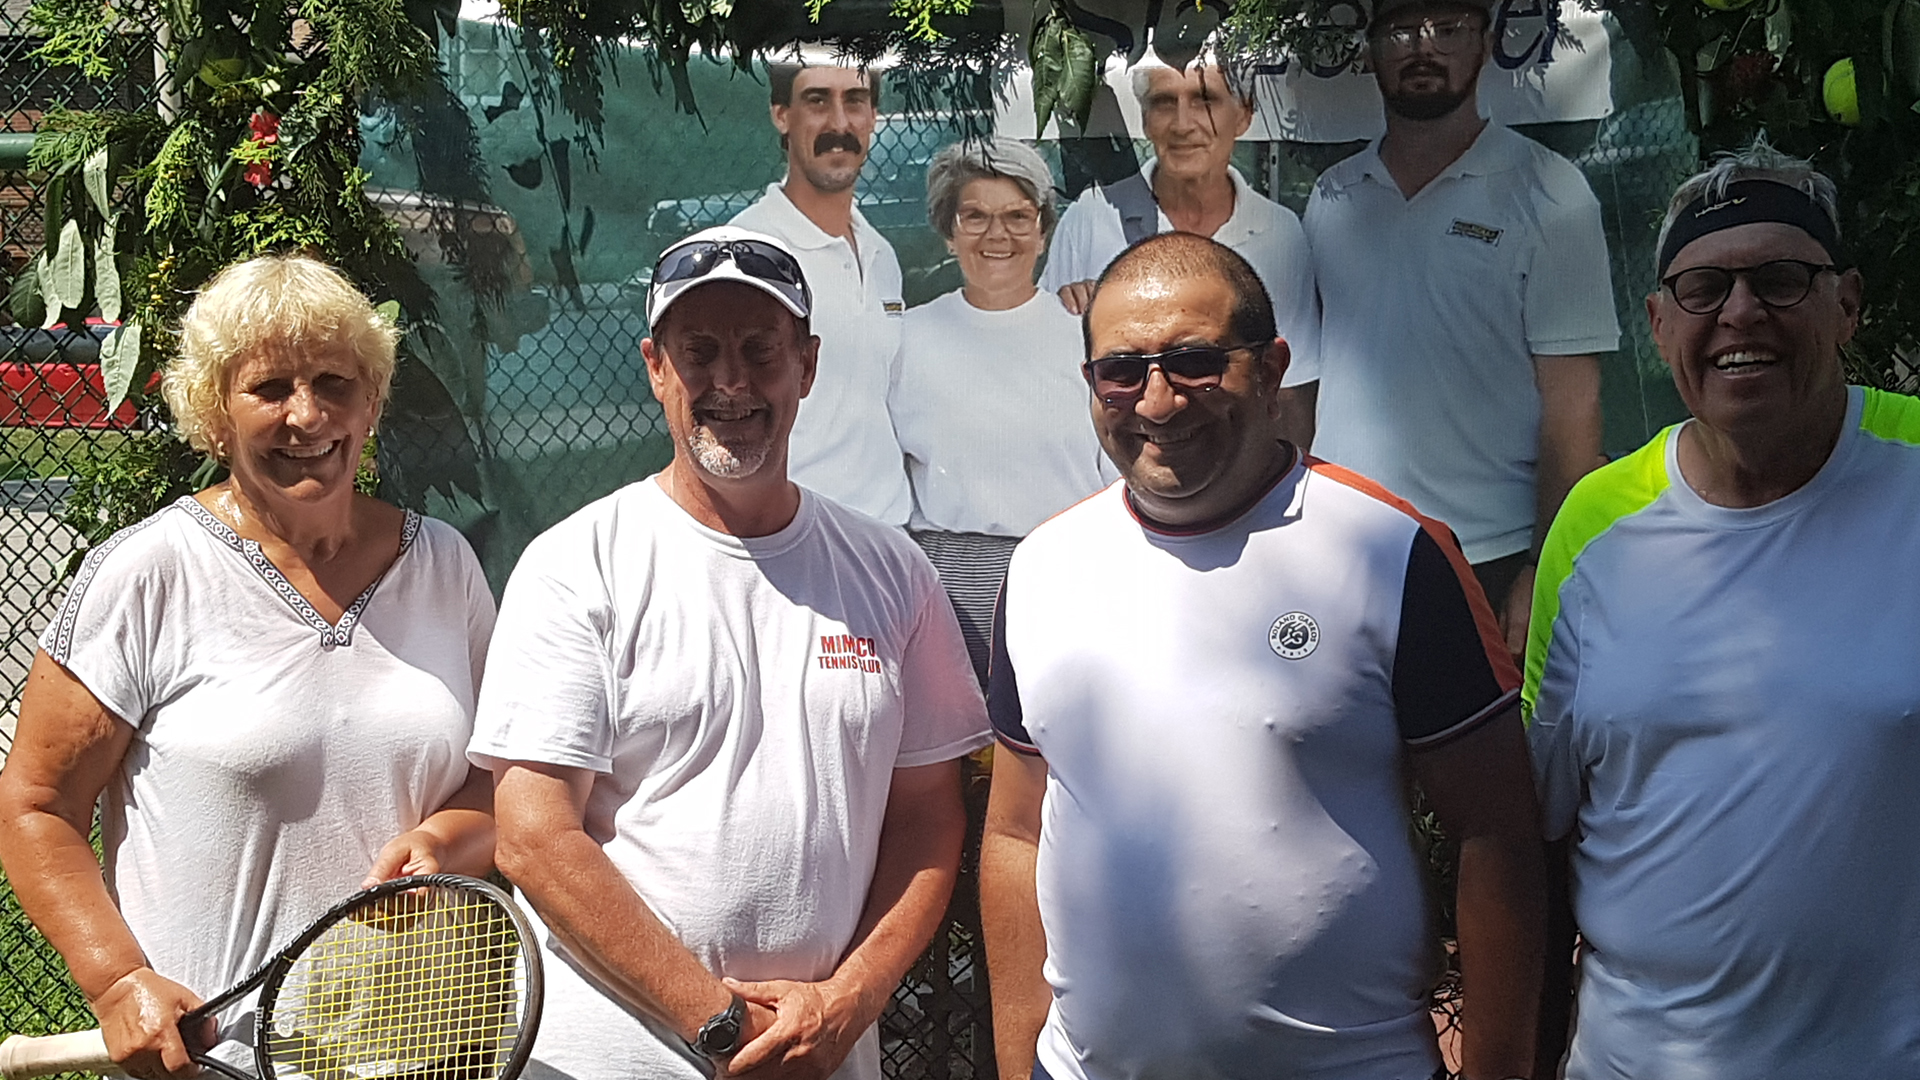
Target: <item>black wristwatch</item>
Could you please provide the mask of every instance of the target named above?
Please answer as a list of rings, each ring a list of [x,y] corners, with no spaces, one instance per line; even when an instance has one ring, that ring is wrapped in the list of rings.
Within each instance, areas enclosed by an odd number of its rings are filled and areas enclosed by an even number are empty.
[[[736,993],[727,1008],[711,1017],[703,1024],[689,1045],[697,1053],[709,1059],[718,1059],[731,1054],[738,1049],[746,1020],[746,1002]]]

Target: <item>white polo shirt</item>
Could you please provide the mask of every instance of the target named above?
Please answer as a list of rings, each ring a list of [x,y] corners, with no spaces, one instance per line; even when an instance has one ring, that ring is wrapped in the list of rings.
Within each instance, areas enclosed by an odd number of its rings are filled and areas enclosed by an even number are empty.
[[[1586,946],[1568,1080],[1799,1080],[1806,1077],[1920,1077],[1920,799],[1920,591],[1908,569],[1920,561],[1920,400],[1854,386],[1839,439],[1821,470],[1798,490],[1757,508],[1709,505],[1682,477],[1676,453],[1683,424],[1666,429],[1644,448],[1591,474],[1573,488],[1547,537],[1538,574],[1527,661],[1530,738],[1548,838],[1573,837],[1572,901]]]
[[[1540,402],[1531,358],[1536,355],[1582,355],[1615,350],[1619,336],[1599,204],[1579,171],[1566,159],[1501,125],[1489,123],[1465,154],[1408,200],[1378,156],[1379,142],[1326,170],[1316,185],[1304,217],[1322,308],[1321,369],[1315,453],[1371,477],[1454,529],[1469,560],[1478,563],[1528,549],[1532,541]]]
[[[1237,169],[1227,168],[1235,193],[1234,211],[1211,237],[1247,259],[1267,287],[1279,333],[1289,344],[1292,360],[1282,385],[1291,386],[1310,382],[1320,376],[1319,315],[1307,241],[1298,216],[1254,191]],[[1098,185],[1088,188],[1062,216],[1051,241],[1049,256],[1038,285],[1051,293],[1072,282],[1096,279],[1127,246],[1120,213]],[[1149,158],[1140,172],[1150,186],[1157,167],[1157,159]],[[1163,212],[1158,214],[1157,232],[1176,231]]]
[[[903,459],[887,409],[887,394],[897,374],[904,313],[901,271],[891,245],[854,208],[851,219],[858,252],[842,238],[825,233],[787,198],[780,183],[773,183],[762,198],[735,216],[731,224],[777,237],[795,251],[814,297],[811,331],[820,338],[818,371],[810,393],[802,402],[789,442],[789,477],[796,482],[891,525],[905,526],[913,505]]]

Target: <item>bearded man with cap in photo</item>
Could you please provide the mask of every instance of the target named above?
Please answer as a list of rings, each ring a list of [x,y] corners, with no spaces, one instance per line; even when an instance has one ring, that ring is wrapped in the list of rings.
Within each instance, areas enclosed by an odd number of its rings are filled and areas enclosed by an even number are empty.
[[[529,544],[506,589],[469,755],[496,773],[497,863],[529,899],[547,928],[547,1016],[528,1077],[624,1080],[748,1072],[880,1080],[875,1020],[941,921],[956,876],[965,828],[958,759],[988,742],[984,706],[954,614],[930,562],[905,534],[788,480],[788,436],[814,376],[819,340],[809,330],[813,296],[793,250],[775,237],[721,226],[668,247],[652,277],[643,360],[675,445],[668,467],[585,507]]]
[[[1361,472],[1452,529],[1492,605],[1511,653],[1522,652],[1538,541],[1572,483],[1602,461],[1599,354],[1617,349],[1619,333],[1600,206],[1581,173],[1564,157],[1480,113],[1477,90],[1495,43],[1490,0],[1376,0],[1366,54],[1385,106],[1385,135],[1321,175],[1303,216],[1322,307],[1320,380],[1299,390],[1318,398],[1312,449],[1317,456]]]
[[[1692,416],[1577,484],[1546,537],[1536,588],[1523,692],[1547,838],[1570,847],[1572,914],[1583,940],[1569,1080],[1751,1080],[1920,1076],[1920,805],[1920,592],[1909,570],[1920,562],[1920,401],[1846,383],[1840,352],[1861,321],[1862,281],[1839,237],[1835,184],[1809,165],[1758,143],[1686,181],[1673,196],[1660,237],[1656,288],[1646,301],[1654,339]],[[1564,1017],[1571,934],[1558,949],[1558,1010]],[[1565,1024],[1545,1035],[1554,1048],[1565,1041]]]

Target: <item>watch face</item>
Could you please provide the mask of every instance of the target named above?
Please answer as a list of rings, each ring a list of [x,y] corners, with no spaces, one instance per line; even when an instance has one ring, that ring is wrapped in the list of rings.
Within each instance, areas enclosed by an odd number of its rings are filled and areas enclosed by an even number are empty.
[[[712,1057],[723,1056],[736,1050],[742,1027],[742,1019],[733,1009],[726,1012],[711,1018],[701,1029],[696,1038],[696,1049],[705,1056]]]

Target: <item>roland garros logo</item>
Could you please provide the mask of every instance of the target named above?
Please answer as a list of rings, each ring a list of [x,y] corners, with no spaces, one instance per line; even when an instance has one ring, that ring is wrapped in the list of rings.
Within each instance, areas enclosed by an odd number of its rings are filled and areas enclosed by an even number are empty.
[[[820,650],[815,659],[819,668],[830,670],[850,670],[878,674],[882,672],[882,665],[874,638],[841,634],[837,635],[824,635],[819,638]]]
[[[1278,656],[1290,660],[1302,659],[1314,652],[1320,640],[1320,630],[1314,619],[1304,612],[1294,611],[1282,615],[1273,622],[1269,634],[1269,645]]]

